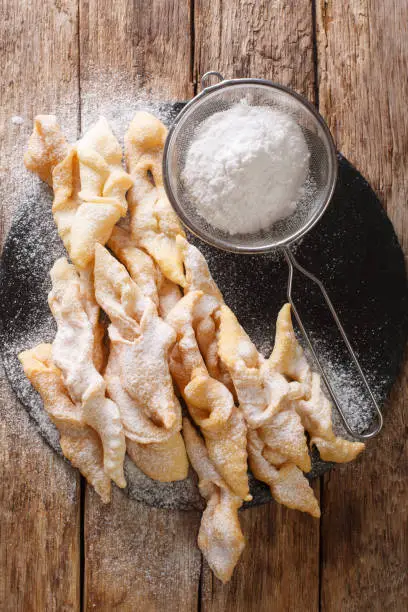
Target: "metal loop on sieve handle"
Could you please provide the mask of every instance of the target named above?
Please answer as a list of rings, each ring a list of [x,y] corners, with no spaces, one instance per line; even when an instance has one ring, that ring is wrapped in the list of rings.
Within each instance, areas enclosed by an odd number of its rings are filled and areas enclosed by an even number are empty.
[[[348,432],[355,438],[366,439],[374,437],[381,431],[383,424],[383,418],[382,413],[362,369],[333,305],[327,293],[323,284],[320,280],[298,263],[289,248],[284,247],[283,250],[289,269],[287,296],[300,329],[306,341],[334,403]],[[362,434],[355,432],[349,424],[335,392],[321,363],[294,303],[292,296],[292,288],[294,268],[309,279],[318,286],[330,311],[342,338],[365,386],[376,412],[377,420],[377,424],[373,430]]]
[[[214,76],[218,78],[218,82],[220,82],[224,80],[223,76],[220,72],[216,71],[207,71],[201,78],[201,83],[202,89],[207,89],[205,88],[209,87],[209,83],[206,83],[209,81],[210,77]]]

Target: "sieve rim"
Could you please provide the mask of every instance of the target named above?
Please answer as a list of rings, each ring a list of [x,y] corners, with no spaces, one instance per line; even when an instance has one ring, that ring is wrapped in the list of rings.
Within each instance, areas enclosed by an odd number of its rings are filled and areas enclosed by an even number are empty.
[[[332,135],[325,121],[314,105],[306,98],[293,90],[285,86],[266,79],[254,78],[239,78],[237,79],[226,79],[205,88],[187,103],[177,116],[168,132],[164,148],[162,166],[164,187],[168,198],[177,215],[187,230],[207,244],[225,251],[244,254],[258,254],[267,253],[279,248],[287,246],[298,240],[310,231],[317,223],[325,212],[332,198],[336,185],[338,172],[337,151]],[[329,149],[329,187],[321,205],[305,224],[289,237],[278,240],[271,244],[265,244],[253,246],[246,246],[242,244],[234,244],[223,238],[205,235],[185,212],[184,208],[180,206],[172,188],[169,177],[169,155],[175,130],[189,109],[201,99],[216,90],[237,86],[241,86],[246,84],[261,85],[283,92],[294,98],[309,111],[321,127]]]

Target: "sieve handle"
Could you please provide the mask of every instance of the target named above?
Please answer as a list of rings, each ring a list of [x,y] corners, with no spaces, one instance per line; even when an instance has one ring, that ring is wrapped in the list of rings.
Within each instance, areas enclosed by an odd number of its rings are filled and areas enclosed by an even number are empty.
[[[287,297],[301,331],[314,358],[333,401],[349,434],[356,438],[367,439],[374,437],[381,431],[383,424],[383,418],[382,413],[362,369],[333,305],[322,282],[315,276],[300,265],[289,248],[284,247],[283,250],[289,269],[287,292]],[[374,429],[366,433],[360,434],[354,431],[348,422],[336,393],[333,388],[314,348],[310,338],[293,301],[292,294],[292,289],[294,269],[298,270],[302,274],[308,278],[318,286],[330,311],[343,340],[364,384],[376,412],[377,422]]]
[[[215,77],[219,80],[217,81],[220,82],[224,80],[223,76],[220,72],[216,71],[207,71],[201,78],[201,83],[202,89],[205,89],[210,86],[210,85],[209,81],[211,77]]]

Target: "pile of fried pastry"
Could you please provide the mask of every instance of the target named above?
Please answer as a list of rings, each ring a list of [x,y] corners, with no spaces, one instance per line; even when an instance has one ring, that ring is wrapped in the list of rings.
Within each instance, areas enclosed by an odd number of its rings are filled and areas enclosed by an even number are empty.
[[[125,136],[125,172],[122,149],[105,118],[100,118],[74,146],[67,143],[54,115],[37,115],[25,158],[26,167],[51,185],[54,193],[52,213],[69,258],[57,259],[50,272],[52,287],[48,300],[58,328],[53,344],[41,344],[18,355],[26,375],[41,396],[46,411],[59,430],[62,452],[107,503],[111,497],[111,480],[119,487],[127,486],[123,469],[125,453],[151,479],[166,482],[186,479],[190,462],[198,477],[199,489],[206,502],[197,543],[217,578],[228,582],[245,545],[237,510],[251,497],[248,484],[248,466],[255,477],[269,486],[275,501],[319,518],[319,505],[304,473],[311,470],[310,447],[316,446],[323,461],[349,462],[361,452],[365,445],[337,437],[332,430],[331,404],[323,392],[319,375],[312,371],[294,334],[289,303],[283,306],[277,318],[275,344],[269,359],[260,354],[224,300],[199,249],[189,243],[164,191],[161,164],[167,128],[150,113],[137,112]],[[181,398],[186,416],[182,416]]]

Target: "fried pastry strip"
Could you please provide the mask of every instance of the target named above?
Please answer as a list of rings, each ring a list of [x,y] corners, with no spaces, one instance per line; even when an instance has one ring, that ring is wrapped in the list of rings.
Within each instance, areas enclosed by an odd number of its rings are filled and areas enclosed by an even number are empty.
[[[149,254],[135,246],[135,241],[131,236],[129,231],[122,227],[116,226],[113,230],[111,237],[107,245],[113,252],[119,261],[123,263],[127,269],[131,278],[135,281],[144,295],[152,300],[156,306],[161,317],[164,318],[181,297],[180,287],[168,279],[163,275]]]
[[[199,426],[204,437],[209,456],[214,465],[233,493],[243,499],[250,499],[247,472],[246,425],[243,417],[235,406],[233,396],[222,383],[210,377],[198,347],[193,326],[193,313],[196,305],[203,295],[201,291],[193,291],[184,296],[170,312],[166,320],[177,333],[176,343],[170,354],[169,364],[172,375],[186,403],[193,420]]]
[[[98,372],[103,372],[107,362],[107,349],[104,343],[104,338],[106,329],[100,320],[100,308],[96,301],[94,287],[93,270],[90,268],[78,270],[80,289],[81,301],[92,327],[93,335],[93,351],[92,353],[94,366]]]
[[[181,252],[175,240],[178,235],[184,236],[184,232],[177,217],[168,200],[164,190],[161,165],[163,149],[167,133],[166,127],[158,119],[146,112],[138,112],[133,119],[125,136],[125,152],[127,167],[134,183],[128,194],[128,201],[131,223],[131,232],[137,246],[146,250],[154,259],[165,276],[177,285],[185,286],[185,279]]]
[[[168,365],[168,353],[175,340],[175,331],[158,316],[157,309],[152,300],[144,296],[124,267],[101,246],[97,244],[95,252],[95,289],[97,301],[112,321],[109,330],[111,350],[105,376],[110,396],[118,403],[130,455],[135,462],[146,474],[155,479],[165,481],[180,480],[187,476],[188,462],[181,436],[181,407],[175,395]]]
[[[24,162],[27,169],[37,174],[45,182],[52,186],[52,173],[55,167],[67,156],[69,148],[67,141],[58,124],[55,116],[51,115],[37,115],[35,118],[33,131],[29,139],[27,151],[24,156]]]
[[[203,295],[196,306],[194,314],[194,327],[199,347],[210,375],[225,384],[231,392],[235,393],[230,374],[218,354],[217,333],[219,310],[224,301],[221,293],[212,277],[205,259],[202,253],[182,236],[178,236],[177,241],[183,256],[183,260],[186,276],[186,285],[184,289],[185,294],[192,291],[202,291]]]
[[[126,486],[123,471],[123,463],[125,451],[125,441],[118,408],[115,403],[105,396],[106,386],[104,380],[95,367],[93,360],[94,340],[92,324],[84,307],[79,277],[73,265],[69,264],[64,257],[56,261],[51,271],[52,289],[49,295],[49,305],[57,324],[57,333],[53,343],[52,355],[54,363],[61,371],[64,383],[73,401],[81,406],[84,421],[97,432],[102,441],[105,473],[120,487]]]
[[[272,369],[269,364],[257,350],[231,310],[224,304],[220,309],[220,322],[218,334],[218,350],[220,358],[226,365],[230,373],[237,393],[241,408],[250,427],[255,428],[268,424],[281,409],[287,399],[292,399],[301,395],[302,389],[297,381],[289,383],[283,375]]]
[[[218,337],[220,357],[227,365],[231,374],[242,410],[249,426],[248,433],[258,444],[248,442],[249,463],[255,476],[269,485],[273,496],[279,501],[286,499],[271,482],[277,481],[278,470],[281,488],[290,484],[285,481],[301,483],[301,489],[311,489],[306,495],[314,499],[314,494],[301,470],[310,472],[311,464],[304,428],[294,406],[294,400],[304,389],[297,381],[288,382],[282,374],[273,370],[256,349],[230,309],[224,305],[220,311],[220,323]],[[300,496],[299,501],[300,511],[305,507]],[[294,499],[290,507],[296,507]]]
[[[321,380],[319,374],[312,372],[307,362],[302,348],[296,338],[292,323],[289,304],[284,304],[277,318],[275,345],[274,349],[269,360],[271,367],[276,368],[286,377],[297,381],[303,385],[305,389],[304,396],[292,402],[302,421],[304,427],[311,437],[310,443],[318,448],[322,460],[342,463],[352,461],[366,446],[360,442],[352,442],[336,436],[333,431],[331,415],[332,407],[331,403],[324,393],[321,387]]]
[[[321,379],[319,374],[312,373],[311,395],[308,400],[298,400],[296,403],[296,408],[301,418],[305,428],[308,432],[310,436],[310,445],[314,445],[318,448],[320,456],[324,461],[331,461],[339,463],[345,463],[354,460],[365,448],[365,444],[361,442],[353,442],[334,435],[331,417],[332,407],[331,403],[325,395],[321,387]]]
[[[188,419],[183,418],[183,434],[190,461],[199,478],[199,487],[201,495],[205,498],[207,505],[202,517],[198,538],[198,545],[215,575],[224,583],[229,581],[245,546],[245,540],[239,523],[238,510],[242,504],[242,499],[238,496],[234,495],[218,473],[209,457],[205,444]]]
[[[53,174],[53,183],[54,193],[53,214],[61,237],[73,263],[79,268],[86,268],[93,260],[96,243],[105,244],[109,238],[115,224],[127,211],[126,193],[132,184],[131,177],[121,168],[122,154],[120,145],[112,133],[107,120],[101,117],[73,147],[63,161],[55,167]]]
[[[256,430],[248,430],[248,446],[249,464],[252,472],[255,477],[269,485],[272,495],[276,501],[290,508],[299,510],[310,514],[315,517],[320,517],[320,511],[318,502],[314,495],[313,490],[304,476],[301,470],[293,463],[284,463],[278,468],[275,467],[265,458],[264,453],[265,446],[260,436]]]
[[[55,116],[45,116],[36,117],[33,133],[30,138],[25,158],[26,168],[38,173],[41,178],[53,186],[54,192],[53,213],[60,235],[72,261],[78,269],[86,269],[93,260],[95,243],[105,244],[119,218],[126,215],[127,205],[125,195],[133,182],[130,177],[122,168],[122,151],[106,120],[102,116],[74,146],[69,147],[56,122]]]
[[[82,474],[95,489],[105,504],[110,500],[111,490],[110,477],[104,472],[103,451],[101,442],[95,431],[86,424],[80,405],[73,403],[63,383],[61,373],[52,361],[52,344],[41,344],[32,349],[22,352],[18,356],[27,377],[33,386],[41,396],[46,411],[60,432],[60,443],[63,454]]]

